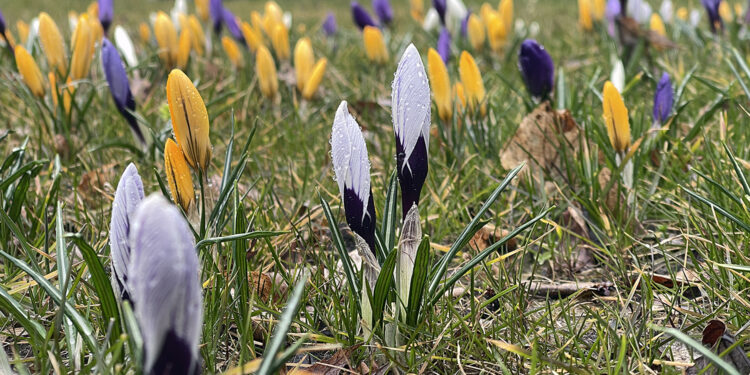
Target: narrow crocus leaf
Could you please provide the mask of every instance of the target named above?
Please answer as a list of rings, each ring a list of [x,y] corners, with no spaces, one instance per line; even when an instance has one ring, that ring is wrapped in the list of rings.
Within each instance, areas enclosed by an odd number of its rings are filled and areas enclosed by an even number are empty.
[[[366,26],[370,26],[377,27],[377,23],[373,20],[369,13],[356,1],[351,1],[351,7],[352,17],[355,24],[362,31]]]
[[[337,25],[334,13],[333,12],[329,12],[326,17],[322,25],[322,28],[325,34],[330,37],[331,36],[335,35],[337,31]]]
[[[451,55],[451,36],[450,32],[447,28],[443,28],[439,36],[437,43],[437,51],[445,63],[447,64],[450,59]]]
[[[113,275],[112,282],[117,298],[121,300],[130,300],[130,294],[128,288],[128,266],[130,262],[131,250],[128,235],[130,231],[130,224],[137,206],[144,198],[143,185],[135,165],[130,163],[121,176],[116,189],[112,206],[109,241]]]
[[[413,205],[417,205],[428,170],[429,129],[431,122],[430,90],[426,72],[419,53],[414,44],[409,44],[399,63],[392,86],[392,118],[396,140],[397,162],[397,170],[402,196],[402,209],[404,217]]]
[[[33,58],[24,47],[20,45],[15,45],[15,57],[16,65],[24,80],[24,81],[32,94],[40,98],[44,97],[45,93],[44,84],[44,79],[38,66]]]
[[[336,112],[333,124],[331,138],[331,154],[335,174],[344,205],[347,223],[352,230],[364,239],[373,253],[375,252],[375,227],[376,217],[371,189],[370,172],[370,165],[365,141],[360,128],[356,121],[349,112],[347,102],[343,100]]]
[[[211,18],[214,31],[217,35],[221,32],[223,19],[223,14],[224,8],[222,0],[210,0],[209,7],[210,18]]]
[[[531,39],[527,39],[521,45],[518,58],[518,65],[527,88],[533,97],[538,98],[546,98],[551,92],[554,85],[554,64],[551,57],[544,47],[535,40]]]
[[[200,361],[198,352],[202,323],[202,299],[198,257],[188,224],[176,207],[157,194],[144,199],[138,206],[131,222],[130,244],[132,249],[128,282],[134,304],[135,314],[143,339],[145,356],[144,374],[199,374]]]
[[[193,168],[202,170],[205,176],[211,157],[212,151],[209,136],[209,120],[207,111],[202,98],[190,79],[180,70],[175,69],[169,74],[166,86],[168,104],[172,121],[172,125],[175,137],[183,151],[188,162]]]
[[[713,33],[717,33],[722,30],[724,26],[723,21],[719,13],[719,8],[722,1],[720,0],[701,0],[701,2],[705,8],[709,19],[709,24],[710,28]]]
[[[56,68],[61,77],[67,74],[67,59],[64,41],[58,27],[52,18],[46,12],[41,12],[39,18],[39,39],[50,67]]]
[[[446,0],[434,0],[432,1],[434,9],[436,10],[442,24],[445,25],[446,7],[447,9]]]
[[[223,8],[222,13],[222,21],[233,38],[242,44],[246,46],[246,42],[236,18],[236,17],[231,11],[226,8]]]
[[[174,202],[182,207],[183,211],[188,213],[192,204],[195,199],[195,193],[189,167],[181,147],[170,138],[168,138],[165,144],[164,155],[164,159],[165,171],[170,191]]]
[[[104,32],[106,34],[108,31],[113,19],[114,8],[113,7],[113,0],[98,0],[98,16]]]
[[[453,104],[450,79],[447,69],[441,57],[432,47],[428,52],[428,73],[434,97],[440,118],[444,121],[449,121],[452,116]]]
[[[129,81],[123,63],[117,50],[110,42],[107,38],[103,38],[101,54],[102,67],[110,89],[111,94],[118,110],[128,123],[134,134],[142,144],[145,144],[145,139],[136,119],[131,112],[135,111],[136,104],[129,85]]]
[[[608,81],[604,84],[603,95],[603,117],[605,121],[608,135],[614,150],[619,153],[624,153],[628,148],[630,144],[630,128],[628,115],[628,111],[619,92],[612,82]]]
[[[117,47],[128,66],[132,68],[138,66],[138,61],[135,50],[132,40],[126,30],[122,27],[118,25],[114,30],[114,40]]]
[[[389,0],[372,0],[372,6],[375,13],[382,24],[390,24],[393,18],[393,10]]]
[[[418,248],[422,239],[422,233],[418,206],[412,206],[405,217],[404,220],[398,247],[399,256],[396,266],[395,277],[398,294],[398,304],[401,309],[403,319],[406,320],[406,309],[409,299],[411,282],[414,269],[415,260]]]
[[[668,73],[664,72],[659,82],[658,82],[654,97],[653,120],[654,124],[662,124],[666,122],[671,112],[673,104],[673,90],[670,78]]]

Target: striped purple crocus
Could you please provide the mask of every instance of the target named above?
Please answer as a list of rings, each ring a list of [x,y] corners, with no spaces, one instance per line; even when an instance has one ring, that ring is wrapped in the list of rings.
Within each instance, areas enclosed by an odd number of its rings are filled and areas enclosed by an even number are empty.
[[[361,31],[366,26],[370,26],[377,27],[377,23],[373,19],[369,13],[356,1],[351,1],[351,7],[352,17],[355,24]]]
[[[113,8],[113,0],[98,0],[98,16],[103,29],[105,34],[106,35],[112,22],[114,9]]]
[[[344,205],[346,220],[351,230],[361,237],[368,245],[371,251],[375,254],[375,229],[376,217],[371,189],[370,165],[365,141],[360,128],[353,116],[349,113],[347,101],[342,101],[337,110],[333,124],[331,138],[331,155],[335,174]]]
[[[372,6],[374,11],[381,23],[385,25],[390,24],[393,18],[393,10],[389,1],[390,0],[372,0]]]
[[[126,70],[119,53],[112,43],[107,38],[103,38],[102,44],[101,55],[102,67],[110,89],[110,92],[118,110],[128,123],[134,134],[142,144],[145,144],[145,138],[132,112],[135,112],[136,104],[130,88]]]
[[[410,44],[404,53],[398,65],[392,87],[392,118],[396,140],[397,162],[397,173],[402,195],[402,211],[405,218],[412,205],[418,205],[421,192],[428,170],[428,152],[431,118],[430,87],[420,54],[414,45]]]
[[[135,314],[144,344],[144,373],[152,375],[175,374],[200,374],[199,344],[202,326],[202,291],[199,272],[199,262],[192,234],[186,220],[177,208],[160,195],[154,194],[144,199],[137,207],[132,217],[129,235],[131,250],[128,272],[128,283]]]
[[[673,90],[669,74],[664,72],[658,83],[654,96],[653,119],[653,127],[659,127],[667,121],[671,113],[673,105]]]
[[[448,29],[444,27],[442,29],[437,42],[437,52],[441,57],[446,65],[450,59],[451,55],[451,35]]]
[[[128,268],[131,252],[128,236],[130,232],[132,218],[137,206],[144,198],[144,193],[142,181],[134,164],[130,163],[121,176],[116,189],[112,206],[109,239],[112,262],[112,283],[116,296],[120,300],[130,300],[130,293],[128,287]]]
[[[440,18],[442,24],[445,25],[445,21],[446,11],[447,7],[446,0],[433,0],[433,6],[437,12]]]
[[[702,0],[701,3],[705,8],[707,12],[709,20],[710,30],[715,34],[724,29],[723,21],[719,13],[719,8],[722,0]]]
[[[544,47],[535,40],[531,39],[527,39],[521,45],[518,57],[518,65],[525,84],[530,94],[535,98],[540,99],[548,97],[554,86],[554,64],[551,57]]]
[[[335,16],[333,12],[329,12],[326,17],[322,25],[322,28],[324,32],[327,36],[332,36],[336,34],[337,30],[337,25],[336,21]]]

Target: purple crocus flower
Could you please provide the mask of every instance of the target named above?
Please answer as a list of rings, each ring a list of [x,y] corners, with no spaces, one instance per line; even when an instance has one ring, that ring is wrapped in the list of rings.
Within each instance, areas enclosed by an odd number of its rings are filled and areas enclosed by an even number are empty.
[[[615,35],[616,19],[620,14],[622,10],[620,0],[608,0],[605,10],[605,17],[607,20],[608,27],[607,29],[610,36],[614,37]]]
[[[439,14],[440,18],[442,24],[445,25],[445,18],[447,5],[446,4],[446,0],[433,0],[433,6]]]
[[[669,73],[664,72],[659,82],[658,82],[654,97],[653,122],[656,125],[664,124],[669,117],[673,106],[673,91]]]
[[[468,34],[468,22],[470,17],[472,13],[469,11],[464,18],[461,23],[460,31],[462,37],[466,38]]]
[[[447,28],[443,28],[439,36],[437,43],[437,51],[441,57],[443,61],[447,64],[451,56],[451,35]]]
[[[113,0],[98,0],[98,13],[99,19],[105,34],[107,33],[113,19]]]
[[[132,113],[135,111],[136,105],[134,98],[130,89],[129,82],[123,62],[119,53],[112,43],[107,38],[103,38],[101,53],[101,58],[103,70],[110,89],[111,94],[118,110],[130,125],[132,131],[141,143],[145,145],[145,139],[135,118]]]
[[[333,12],[329,12],[326,17],[326,18],[323,23],[322,28],[324,32],[327,36],[332,36],[336,34],[337,30],[337,26],[335,16]]]
[[[351,1],[351,7],[352,17],[354,22],[361,31],[366,26],[377,26],[377,25],[368,12],[356,1]]]
[[[5,38],[6,24],[5,18],[4,17],[2,13],[2,11],[0,11],[0,36],[1,34],[3,38]]]
[[[552,90],[554,85],[554,64],[551,57],[544,47],[535,40],[531,39],[527,39],[521,45],[518,57],[518,64],[522,77],[529,92],[535,98],[543,98],[548,96]]]
[[[392,117],[396,141],[397,171],[402,197],[402,211],[405,218],[413,205],[418,205],[422,188],[428,172],[428,152],[431,118],[431,108],[430,89],[423,63],[417,49],[411,43],[404,53],[399,63],[392,86]]]
[[[220,34],[222,26],[222,21],[224,8],[222,0],[210,0],[209,7],[209,11],[213,26],[214,31],[217,35]]]
[[[245,42],[244,36],[237,22],[234,14],[227,8],[223,8],[222,13],[222,22],[227,28],[232,37],[240,42],[244,45],[246,45],[246,40]]]
[[[135,314],[143,340],[144,348],[144,374],[185,374],[192,375],[200,373],[199,345],[202,323],[202,300],[198,258],[192,234],[185,219],[178,209],[162,196],[155,194],[144,199],[137,207],[131,221],[130,243],[132,252],[128,272],[128,281]]]
[[[331,154],[335,174],[344,205],[346,220],[351,230],[361,237],[368,245],[371,251],[375,254],[375,230],[376,216],[371,189],[370,166],[366,145],[360,128],[353,116],[349,113],[347,101],[342,101],[336,112],[332,129],[331,142]]]
[[[375,13],[379,19],[382,24],[390,24],[393,18],[393,10],[389,1],[390,0],[372,0],[372,6]]]
[[[718,31],[723,30],[723,22],[719,14],[719,7],[721,3],[721,0],[703,0],[701,1],[707,12],[709,18],[710,28],[713,33],[717,33]]]
[[[130,223],[137,206],[144,198],[143,184],[134,164],[130,163],[125,170],[119,180],[112,205],[110,228],[110,251],[112,259],[112,282],[116,297],[120,300],[130,300],[130,294],[128,288],[128,265],[130,261],[131,250],[128,235],[130,231]]]

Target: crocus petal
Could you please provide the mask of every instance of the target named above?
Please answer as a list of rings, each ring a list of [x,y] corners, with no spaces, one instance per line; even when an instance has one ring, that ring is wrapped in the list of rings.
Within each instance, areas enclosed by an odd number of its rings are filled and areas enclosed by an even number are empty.
[[[605,12],[605,17],[607,20],[608,27],[608,31],[609,35],[613,37],[615,36],[616,18],[621,12],[621,7],[620,0],[608,0]]]
[[[422,26],[425,31],[431,31],[435,29],[441,23],[440,18],[438,12],[434,8],[430,8],[424,18]]]
[[[278,83],[276,67],[273,59],[270,53],[266,47],[261,45],[258,49],[256,55],[256,75],[258,78],[261,91],[264,96],[270,99],[274,98],[278,89]]]
[[[192,235],[187,223],[177,208],[158,195],[151,195],[138,205],[131,222],[130,242],[132,251],[128,272],[128,282],[134,304],[134,311],[143,339],[145,356],[144,369],[146,374],[196,374],[199,370],[199,344],[202,325],[202,301],[198,259]]]
[[[234,39],[238,41],[245,46],[246,43],[244,37],[242,33],[239,25],[234,14],[225,7],[222,11],[222,21],[225,26]]]
[[[428,50],[428,73],[434,97],[440,118],[444,121],[449,121],[452,116],[452,97],[450,79],[445,65],[442,59],[434,49]]]
[[[325,74],[326,69],[327,65],[327,59],[322,57],[316,64],[313,68],[311,73],[302,93],[303,98],[310,100],[314,95],[322,81]]]
[[[183,211],[187,213],[190,209],[195,198],[195,193],[189,167],[181,147],[174,142],[171,138],[168,138],[165,144],[164,153],[164,157],[165,171],[170,191],[174,202],[182,207]]]
[[[429,129],[431,122],[430,88],[425,69],[418,51],[411,43],[404,53],[399,63],[392,86],[392,117],[396,139],[397,163],[397,171],[402,193],[402,209],[405,216],[411,206],[418,203],[421,192],[428,170],[427,152],[429,143]]]
[[[277,56],[281,60],[288,60],[290,57],[290,51],[289,36],[288,31],[285,25],[281,23],[277,23],[274,28],[271,40],[272,41],[272,45]]]
[[[54,20],[46,13],[42,12],[39,17],[39,38],[47,60],[50,67],[55,67],[62,77],[67,73],[67,59],[64,40]]]
[[[542,98],[548,96],[554,85],[554,64],[552,59],[546,49],[533,39],[528,39],[523,42],[519,51],[518,64],[525,84],[531,95],[537,98]]]
[[[365,47],[365,51],[367,56],[370,60],[380,64],[383,64],[387,62],[389,58],[389,54],[381,31],[379,28],[371,26],[365,26],[363,33],[363,40]]]
[[[650,20],[649,25],[649,30],[663,37],[666,37],[666,29],[664,24],[661,18],[657,13],[653,13]]]
[[[45,93],[44,86],[44,78],[38,66],[33,58],[22,45],[15,45],[15,57],[16,65],[24,80],[24,81],[32,94],[40,98],[44,97]]]
[[[211,158],[211,145],[209,137],[209,120],[206,108],[201,95],[187,76],[180,69],[175,69],[169,74],[166,86],[167,97],[174,134],[177,141],[182,149],[189,164],[194,168],[206,171]]]
[[[244,67],[244,58],[240,49],[234,41],[229,36],[225,36],[221,38],[222,45],[225,52],[235,68],[240,68]]]
[[[158,12],[154,27],[154,32],[159,49],[158,55],[166,67],[170,69],[177,66],[178,48],[179,48],[178,39],[178,35],[173,23],[167,14],[163,12]]]
[[[369,246],[371,251],[375,252],[375,222],[376,218],[370,184],[370,165],[366,145],[359,126],[349,112],[347,102],[343,100],[337,110],[334,120],[331,137],[331,154],[336,178],[344,205],[347,223],[353,231],[362,237]]]
[[[615,62],[611,73],[610,80],[615,87],[619,92],[623,92],[625,85],[625,70],[622,61],[618,59]]]
[[[439,36],[437,44],[437,50],[444,62],[448,64],[451,54],[451,35],[447,28],[443,28]]]
[[[659,12],[660,15],[662,19],[665,23],[671,23],[673,18],[673,4],[671,0],[663,0],[660,7]]]
[[[468,17],[467,28],[467,32],[469,41],[472,47],[476,51],[480,51],[483,49],[485,41],[485,28],[480,18],[476,14],[472,14]]]
[[[109,241],[112,260],[113,284],[117,289],[116,298],[124,300],[130,300],[130,293],[128,287],[128,265],[130,264],[131,250],[128,236],[130,232],[130,225],[137,206],[144,198],[143,184],[134,164],[130,163],[121,176],[116,189],[112,206]]]
[[[209,7],[209,11],[212,22],[213,28],[215,33],[218,34],[221,32],[223,18],[223,14],[224,8],[222,0],[210,0]]]
[[[433,0],[433,6],[439,16],[440,20],[443,25],[445,25],[446,7],[447,7],[446,0]]]
[[[368,12],[356,1],[351,1],[351,7],[352,17],[355,24],[361,30],[367,26],[371,26],[376,27],[377,25]]]
[[[388,24],[392,21],[393,17],[393,10],[389,1],[390,0],[372,0],[372,6],[375,13],[379,19],[382,24]]]
[[[708,15],[710,28],[713,33],[717,33],[718,31],[723,30],[723,21],[721,17],[720,18],[719,8],[721,4],[722,0],[700,0],[705,8]]]
[[[132,68],[138,66],[138,61],[135,50],[132,40],[126,30],[122,27],[118,25],[114,30],[114,40],[117,47],[127,64]]]
[[[462,0],[447,0],[446,4],[445,25],[451,33],[458,33],[460,28],[461,23],[468,13],[468,10]]]
[[[111,44],[107,38],[103,38],[101,56],[102,65],[108,84],[110,88],[110,92],[115,102],[117,109],[128,122],[134,134],[142,144],[145,144],[145,139],[135,118],[132,113],[135,109],[136,104],[134,98],[130,89],[129,82],[125,68],[118,52],[115,47]]]
[[[295,71],[297,88],[301,92],[303,91],[312,71],[314,63],[314,57],[312,47],[309,38],[301,38],[295,46],[294,53],[294,67]]]
[[[335,16],[333,12],[329,12],[326,17],[323,23],[322,28],[327,36],[331,36],[337,33],[337,26]]]
[[[86,13],[80,17],[73,35],[73,41],[72,45],[73,49],[71,60],[69,77],[74,81],[79,80],[87,76],[89,71],[94,51],[95,37]]]
[[[630,144],[630,128],[629,124],[628,111],[619,92],[612,82],[608,81],[604,84],[603,95],[603,117],[605,121],[608,135],[615,151],[619,153],[626,152]]]
[[[671,112],[673,104],[673,91],[671,81],[668,73],[664,72],[658,84],[655,92],[654,99],[653,118],[654,124],[662,124],[666,122]]]
[[[113,17],[113,0],[98,0],[98,16],[103,29],[105,33],[107,33],[112,21]]]
[[[257,30],[247,22],[241,22],[240,26],[247,45],[251,52],[256,52],[259,46],[263,44],[263,38],[260,30]]]
[[[485,90],[480,72],[473,57],[467,52],[463,50],[459,62],[459,74],[470,109],[474,110],[481,105],[480,110],[481,114],[484,115],[486,111],[486,104],[484,103],[485,95]]]

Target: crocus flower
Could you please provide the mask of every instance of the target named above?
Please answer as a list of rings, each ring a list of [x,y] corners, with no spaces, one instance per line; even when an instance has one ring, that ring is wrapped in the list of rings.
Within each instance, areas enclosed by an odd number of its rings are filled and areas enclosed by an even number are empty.
[[[701,0],[701,1],[707,12],[709,19],[710,28],[713,33],[717,33],[718,31],[723,30],[723,22],[719,14],[719,7],[722,0]]]
[[[725,22],[731,23],[734,19],[733,12],[728,2],[726,1],[721,1],[718,10],[718,12],[722,20]]]
[[[326,17],[322,25],[322,28],[324,32],[327,36],[332,36],[336,34],[337,30],[337,26],[335,16],[333,12],[329,12]]]
[[[372,61],[381,64],[385,64],[389,58],[389,54],[384,41],[382,33],[379,28],[372,26],[365,26],[363,33],[363,39],[365,47],[365,51],[368,58]]]
[[[441,23],[439,15],[434,8],[430,8],[424,18],[422,26],[425,31],[431,31],[438,27]]]
[[[608,0],[605,12],[605,17],[607,21],[607,29],[610,36],[614,37],[616,29],[616,18],[620,15],[621,11],[621,7],[620,0]]]
[[[462,21],[466,16],[468,14],[468,10],[462,0],[446,0],[445,22],[445,26],[453,33],[458,33]]]
[[[336,112],[333,124],[331,138],[331,153],[334,171],[344,205],[346,220],[351,230],[363,238],[374,254],[375,251],[375,229],[376,217],[371,190],[370,171],[370,165],[366,145],[360,128],[356,121],[349,112],[347,102],[343,100]]]
[[[460,77],[470,109],[474,110],[481,105],[480,110],[483,116],[486,114],[485,91],[481,75],[474,59],[467,51],[462,51],[459,62],[459,73]]]
[[[649,3],[642,0],[630,0],[627,4],[627,14],[635,20],[639,24],[643,24],[649,21],[652,11],[652,9]]]
[[[489,13],[487,21],[487,36],[489,40],[489,44],[493,51],[497,52],[501,52],[506,43],[507,39],[507,28],[504,24],[503,19],[496,13]]]
[[[40,98],[44,97],[45,93],[44,86],[44,78],[38,66],[33,58],[24,47],[20,45],[15,45],[15,59],[18,70],[32,94]]]
[[[503,24],[505,25],[507,34],[511,33],[513,22],[513,17],[514,13],[513,0],[501,0],[499,4],[499,8],[498,10],[500,15],[503,19]]]
[[[308,100],[312,99],[321,83],[326,71],[327,65],[327,58],[321,58],[314,66],[307,82],[304,86],[304,88],[302,91],[302,95],[304,99]]]
[[[452,92],[452,96],[457,110],[457,114],[461,114],[463,113],[467,103],[464,86],[461,82],[457,82],[453,84]]]
[[[295,46],[294,51],[294,65],[297,87],[300,92],[304,89],[304,86],[307,82],[312,71],[315,62],[312,47],[309,38],[304,37],[300,39]]]
[[[180,33],[176,50],[175,60],[175,68],[182,69],[186,69],[191,50],[192,40],[192,34],[189,28],[184,28]]]
[[[274,98],[278,90],[278,81],[276,67],[273,58],[267,48],[261,45],[256,52],[256,64],[255,66],[260,88],[263,95],[270,99]]]
[[[666,37],[666,29],[664,24],[661,18],[658,13],[653,13],[650,20],[649,25],[649,30],[659,35],[659,36]]]
[[[244,45],[246,44],[245,40],[235,16],[231,11],[226,8],[222,9],[222,21],[231,35],[235,39]]]
[[[200,169],[204,176],[211,158],[212,150],[209,135],[209,120],[206,108],[201,95],[187,76],[180,69],[174,69],[169,74],[166,86],[167,98],[175,138],[182,149],[189,164],[195,169]]]
[[[222,36],[221,40],[223,48],[229,59],[235,68],[240,68],[244,67],[244,58],[239,48],[232,38],[226,36]]]
[[[447,64],[450,58],[451,54],[451,35],[447,28],[443,28],[439,36],[437,43],[437,50],[444,62]]]
[[[433,6],[434,8],[437,12],[440,18],[441,23],[445,26],[446,13],[447,3],[446,5],[446,0],[433,0]]]
[[[169,137],[165,143],[164,154],[164,164],[169,188],[174,202],[180,206],[187,214],[195,199],[195,193],[192,179],[188,163],[180,146]]]
[[[144,44],[148,44],[150,42],[151,36],[151,32],[149,26],[145,22],[141,22],[143,23],[140,23],[138,31],[139,31],[139,36],[141,40]]]
[[[6,28],[6,22],[4,17],[2,13],[2,11],[0,11],[0,35],[5,36]]]
[[[71,59],[71,64],[69,76],[72,80],[79,80],[87,76],[89,71],[94,51],[94,44],[95,42],[93,32],[86,13],[80,17],[73,35],[73,51]]]
[[[179,374],[194,375],[200,373],[199,345],[202,323],[202,300],[198,258],[192,234],[185,219],[176,208],[159,195],[153,195],[144,199],[136,209],[131,222],[130,242],[132,251],[130,263],[128,267],[129,283],[135,316],[141,332],[144,348],[144,374]]]
[[[673,104],[673,90],[669,74],[665,72],[658,83],[657,86],[654,97],[653,122],[657,126],[666,122],[671,112]]]
[[[466,16],[462,21],[460,30],[462,38],[463,37],[468,37],[468,23],[470,18],[472,14],[471,12],[468,12]]]
[[[178,35],[173,23],[167,14],[163,12],[159,12],[154,23],[154,33],[159,49],[158,53],[159,57],[167,68],[170,69],[176,66],[179,52]]]
[[[50,67],[56,68],[60,75],[63,76],[67,73],[67,59],[64,40],[54,20],[46,13],[42,12],[39,17],[39,38],[44,52]]]
[[[533,39],[527,39],[522,44],[519,51],[518,64],[523,79],[529,92],[533,97],[540,98],[548,97],[554,86],[554,64],[552,58],[543,46]]]
[[[469,41],[472,47],[476,51],[480,51],[483,49],[485,41],[485,29],[480,18],[476,14],[472,14],[468,16],[467,29],[467,33]]]
[[[611,143],[615,151],[621,154],[627,151],[630,144],[630,128],[628,115],[628,111],[618,90],[609,80],[604,84],[603,93],[603,116],[606,126],[608,135]]]
[[[617,59],[614,63],[614,65],[610,76],[610,80],[615,87],[619,92],[623,92],[625,85],[625,73],[624,66],[621,60]]]
[[[107,38],[104,38],[102,43],[101,58],[103,70],[110,89],[111,94],[118,110],[126,120],[130,126],[132,131],[141,143],[145,145],[145,139],[135,118],[132,113],[136,107],[135,101],[130,89],[129,82],[124,65],[116,48],[110,42]]]
[[[126,30],[122,27],[118,25],[114,30],[114,40],[117,47],[125,61],[131,68],[138,66],[138,61],[133,43]]]
[[[429,143],[429,131],[431,120],[430,88],[426,73],[419,52],[411,43],[404,53],[399,63],[392,86],[392,100],[391,104],[393,123],[396,139],[397,163],[397,170],[402,196],[402,207],[404,218],[413,205],[418,205],[421,190],[428,172],[428,163],[427,154]]]
[[[377,25],[368,12],[356,1],[351,1],[351,7],[352,17],[355,24],[361,30],[368,26],[376,27]]]
[[[113,17],[113,0],[98,0],[98,17],[105,34],[107,33],[111,24]]]
[[[372,6],[375,13],[382,24],[390,24],[393,18],[393,10],[389,1],[390,0],[372,0]]]
[[[663,0],[660,7],[659,12],[660,15],[664,22],[668,23],[672,23],[673,13],[673,4],[671,0]]]
[[[16,23],[16,26],[21,44],[27,44],[30,32],[30,28],[28,24],[22,20],[18,20]]]
[[[585,31],[589,31],[593,30],[593,24],[591,14],[592,13],[591,9],[592,3],[591,5],[591,0],[578,0],[579,20],[579,26]]]
[[[424,19],[424,7],[423,0],[409,0],[410,8],[410,15],[413,17],[411,18],[420,24]]]
[[[606,9],[606,0],[593,0],[593,4],[592,14],[593,16],[596,21],[600,21],[604,19],[604,17]]]
[[[271,39],[272,45],[277,57],[281,60],[288,60],[290,57],[290,47],[289,40],[288,31],[286,27],[283,23],[277,23],[274,29],[273,35]]]
[[[446,67],[442,59],[436,50],[430,48],[428,52],[428,76],[431,84],[432,90],[439,116],[444,121],[449,121],[452,116],[452,98],[450,78]]]
[[[251,52],[256,52],[260,45],[263,45],[263,37],[260,30],[257,30],[247,22],[241,22],[240,26],[247,45]]]
[[[116,189],[112,206],[109,241],[112,260],[113,281],[116,297],[120,300],[130,300],[130,294],[128,280],[128,267],[131,255],[131,249],[128,236],[130,232],[131,222],[137,206],[144,198],[143,185],[135,165],[130,163],[121,176]]]
[[[210,15],[209,6],[209,0],[195,0],[195,4],[196,12],[200,18],[200,19],[204,21],[204,22],[208,20]]]
[[[697,27],[700,22],[701,16],[700,12],[696,9],[691,9],[688,18],[689,18],[688,22],[693,28]],[[722,27],[723,29],[723,25],[722,23]]]
[[[209,11],[214,31],[217,35],[221,32],[224,8],[222,0],[210,0],[209,7]]]

